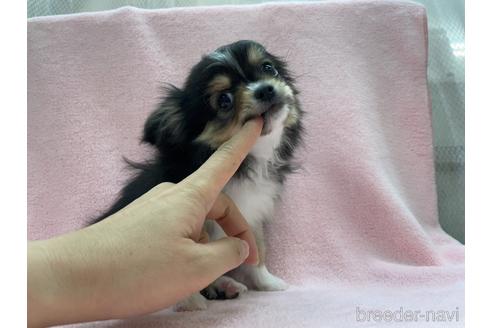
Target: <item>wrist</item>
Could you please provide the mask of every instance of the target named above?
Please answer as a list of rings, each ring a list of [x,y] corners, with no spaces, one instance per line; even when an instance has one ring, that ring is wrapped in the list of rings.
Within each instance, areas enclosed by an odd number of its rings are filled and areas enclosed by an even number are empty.
[[[98,253],[87,238],[86,232],[79,231],[62,236],[47,240],[28,242],[28,319],[29,327],[40,327],[101,319],[100,312],[104,310],[99,301],[102,290],[101,281],[101,270],[98,266],[104,261],[94,261],[94,254]]]
[[[48,259],[49,257],[47,253],[46,246],[47,241],[33,241],[28,242],[27,253],[27,311],[28,327],[43,327],[51,324],[50,319],[50,309],[56,307],[56,303],[59,294],[53,280],[54,275]]]

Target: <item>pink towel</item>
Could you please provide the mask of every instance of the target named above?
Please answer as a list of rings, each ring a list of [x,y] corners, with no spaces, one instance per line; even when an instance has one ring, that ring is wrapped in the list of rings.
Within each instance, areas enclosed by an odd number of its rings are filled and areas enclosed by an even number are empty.
[[[150,315],[129,320],[94,323],[85,326],[108,327],[360,327],[382,325],[399,327],[464,327],[464,247],[442,231],[438,222],[434,176],[430,106],[426,82],[427,38],[425,9],[419,5],[398,1],[337,1],[328,3],[268,4],[263,5],[175,9],[149,11],[129,7],[107,12],[30,19],[28,23],[28,234],[30,239],[46,238],[83,227],[85,221],[110,205],[128,175],[121,156],[136,160],[147,157],[151,149],[138,144],[145,118],[158,104],[163,81],[181,85],[189,69],[202,55],[224,44],[241,39],[254,39],[264,44],[271,52],[285,57],[297,78],[307,131],[305,146],[298,154],[304,169],[288,179],[283,199],[274,222],[268,228],[268,261],[272,272],[288,281],[292,287],[284,292],[250,292],[238,300],[212,302],[208,310],[194,313],[172,313],[169,309]]]

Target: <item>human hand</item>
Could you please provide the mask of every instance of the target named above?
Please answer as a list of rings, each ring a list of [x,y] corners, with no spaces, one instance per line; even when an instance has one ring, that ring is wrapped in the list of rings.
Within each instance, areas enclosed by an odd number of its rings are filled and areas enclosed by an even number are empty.
[[[206,286],[221,275],[244,262],[254,264],[259,260],[254,237],[246,221],[232,201],[220,192],[237,169],[259,136],[262,128],[261,118],[246,123],[236,135],[223,145],[195,172],[178,184],[163,183],[157,186],[119,212],[90,227],[48,240],[28,242],[28,326],[38,326],[126,317],[155,311],[171,305]],[[229,237],[203,244],[201,233],[205,218],[215,220]]]

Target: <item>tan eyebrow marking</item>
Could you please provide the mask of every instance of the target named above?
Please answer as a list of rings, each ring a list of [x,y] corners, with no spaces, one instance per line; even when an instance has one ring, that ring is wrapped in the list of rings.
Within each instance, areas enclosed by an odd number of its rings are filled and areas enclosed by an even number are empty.
[[[214,77],[210,83],[208,85],[207,92],[211,94],[225,90],[231,87],[231,81],[229,77],[221,74]]]
[[[240,129],[251,108],[254,104],[252,100],[253,94],[252,92],[243,86],[239,86],[235,93],[235,109],[234,115],[227,124],[214,120],[208,122],[202,132],[195,140],[199,142],[203,142],[216,148],[218,147]]]
[[[251,65],[255,66],[259,64],[263,60],[264,56],[263,51],[259,48],[256,46],[251,46],[248,50],[247,54],[248,56],[248,61]]]

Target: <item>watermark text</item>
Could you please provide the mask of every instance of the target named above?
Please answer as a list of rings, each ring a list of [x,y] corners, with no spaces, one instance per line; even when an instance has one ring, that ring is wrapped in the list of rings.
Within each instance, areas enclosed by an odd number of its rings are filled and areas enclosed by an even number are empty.
[[[359,322],[457,322],[460,320],[458,307],[452,310],[421,310],[405,309],[402,307],[396,310],[382,309],[363,309],[357,306],[355,313],[356,321]]]

